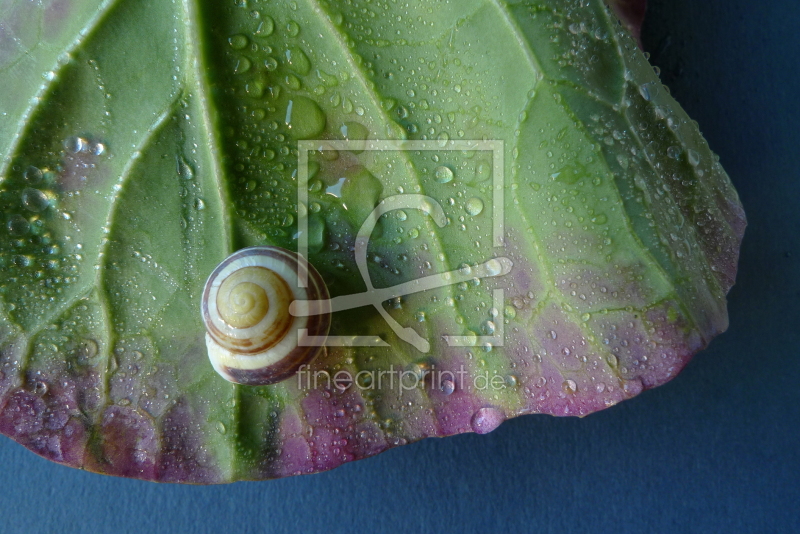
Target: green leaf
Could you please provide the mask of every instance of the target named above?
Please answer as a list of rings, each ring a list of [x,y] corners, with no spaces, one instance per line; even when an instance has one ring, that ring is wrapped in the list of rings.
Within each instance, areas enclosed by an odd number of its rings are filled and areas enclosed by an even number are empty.
[[[599,0],[413,2],[327,1],[45,1],[0,3],[0,70],[5,89],[0,97],[0,270],[0,431],[49,459],[94,471],[161,481],[207,483],[269,478],[320,471],[425,437],[491,431],[505,419],[521,414],[586,415],[668,381],[728,323],[724,296],[733,283],[745,218],[737,196],[714,154],[617,21]],[[392,319],[431,343],[428,353],[401,339],[373,306],[334,312],[331,336],[379,336],[384,347],[329,346],[305,372],[273,386],[240,386],[221,379],[208,361],[199,301],[207,276],[227,255],[246,246],[273,245],[295,250],[307,239],[309,261],[320,271],[334,297],[367,291],[354,255],[356,233],[375,206],[386,198],[411,194],[428,196],[442,208],[449,223],[442,228],[422,209],[394,210],[381,218],[367,246],[369,279],[378,289],[453,270],[466,280],[391,299],[383,305]],[[505,276],[486,276],[479,266],[494,258],[508,258],[514,268]],[[371,141],[429,141],[376,150]],[[355,380],[345,388],[327,380],[338,372]],[[446,336],[460,336],[467,346],[453,346]],[[309,202],[299,205],[298,186]],[[353,143],[334,150],[337,139]]]

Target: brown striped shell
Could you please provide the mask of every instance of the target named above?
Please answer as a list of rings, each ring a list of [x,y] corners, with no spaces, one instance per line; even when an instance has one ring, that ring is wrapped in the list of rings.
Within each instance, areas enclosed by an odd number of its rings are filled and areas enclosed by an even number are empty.
[[[225,259],[211,274],[204,288],[201,306],[202,317],[206,328],[206,342],[209,358],[215,370],[228,381],[248,385],[264,385],[279,382],[294,375],[302,365],[310,363],[321,351],[330,326],[331,316],[330,307],[323,306],[319,314],[306,317],[295,317],[290,314],[289,307],[293,301],[307,301],[328,302],[329,294],[326,286],[316,269],[301,256],[284,248],[260,246],[242,249]]]

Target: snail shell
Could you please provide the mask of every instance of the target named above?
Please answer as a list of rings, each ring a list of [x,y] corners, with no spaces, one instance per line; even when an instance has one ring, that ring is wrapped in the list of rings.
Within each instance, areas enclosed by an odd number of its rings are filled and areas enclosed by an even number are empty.
[[[248,385],[262,385],[275,383],[294,375],[303,364],[307,364],[319,354],[329,330],[331,318],[330,308],[320,310],[320,314],[307,317],[295,317],[289,314],[289,306],[294,301],[329,301],[328,289],[316,269],[296,253],[277,247],[260,246],[242,249],[225,259],[211,274],[203,291],[201,311],[206,330],[206,342],[209,358],[215,370],[228,381]],[[302,273],[306,273],[307,287],[300,287],[298,281]]]

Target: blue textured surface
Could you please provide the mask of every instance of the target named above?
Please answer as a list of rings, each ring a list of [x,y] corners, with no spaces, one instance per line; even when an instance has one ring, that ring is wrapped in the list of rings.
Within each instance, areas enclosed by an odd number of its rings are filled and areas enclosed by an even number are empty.
[[[731,327],[669,384],[583,420],[530,416],[510,420],[488,436],[466,435],[416,443],[318,475],[267,482],[211,487],[168,486],[89,474],[44,461],[4,437],[0,439],[0,532],[279,532],[314,531],[397,532],[704,532],[800,532],[797,508],[800,498],[800,246],[800,115],[797,94],[800,83],[800,40],[797,36],[800,2],[652,0],[645,42],[674,94],[700,126],[740,192],[749,220],[737,283],[729,297]]]

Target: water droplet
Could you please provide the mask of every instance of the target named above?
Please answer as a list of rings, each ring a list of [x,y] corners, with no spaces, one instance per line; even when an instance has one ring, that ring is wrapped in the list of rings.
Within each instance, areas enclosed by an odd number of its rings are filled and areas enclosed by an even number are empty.
[[[351,142],[353,146],[349,150],[356,154],[362,153],[366,145],[365,141],[368,137],[369,133],[368,129],[362,124],[357,122],[348,121],[341,126],[340,131],[344,139]]]
[[[639,394],[643,391],[644,387],[642,382],[640,378],[636,377],[629,380],[623,380],[622,386],[626,394],[631,397]]]
[[[484,208],[484,204],[482,200],[476,197],[472,197],[465,204],[465,209],[468,214],[472,216],[477,216],[482,212]]]
[[[234,74],[241,74],[249,71],[252,65],[251,61],[245,57],[237,58],[236,63],[234,69]]]
[[[579,181],[582,177],[586,175],[586,170],[581,165],[576,164],[572,165],[566,165],[557,172],[551,174],[550,177],[564,184],[573,184]]]
[[[319,204],[312,203],[311,207],[311,214],[308,219],[308,244],[309,250],[313,253],[317,253],[325,246],[327,235],[326,223],[324,218],[317,214],[319,210]]]
[[[27,219],[18,214],[14,214],[9,216],[6,227],[10,235],[15,236],[22,236],[27,234],[30,229],[30,225]]]
[[[503,272],[503,264],[499,261],[495,259],[489,259],[485,264],[486,271],[487,275],[491,277],[496,276]]]
[[[247,46],[248,40],[246,36],[240,34],[233,36],[228,39],[229,44],[234,50],[238,50],[242,49]]]
[[[440,166],[435,169],[434,173],[434,177],[437,182],[442,183],[448,183],[452,181],[454,177],[454,171],[447,166]]]
[[[74,136],[65,140],[64,145],[66,151],[73,154],[77,154],[85,149],[87,145],[87,141],[80,137]]]
[[[571,394],[576,392],[577,390],[577,385],[575,381],[571,379],[567,379],[562,383],[562,387],[565,392]]]
[[[301,48],[290,48],[286,50],[285,55],[287,62],[292,69],[292,70],[301,75],[306,75],[311,69],[311,63],[308,57]]]
[[[492,168],[490,164],[485,162],[481,162],[476,165],[475,170],[475,175],[474,182],[481,182],[486,180],[490,178],[491,174]]]
[[[649,82],[651,83],[646,83],[639,87],[639,91],[641,96],[647,101],[651,101],[658,93],[658,88],[655,83]]]
[[[37,189],[31,188],[26,188],[22,193],[21,199],[22,201],[22,205],[28,210],[35,213],[43,211],[49,206],[50,201],[45,193]]]
[[[363,224],[377,204],[383,191],[383,186],[380,180],[363,168],[355,168],[348,173],[341,186],[341,196],[353,220],[359,225]]]
[[[449,395],[454,392],[456,387],[454,381],[449,379],[445,379],[441,381],[440,389],[444,395]]]
[[[176,156],[176,171],[179,176],[186,180],[190,180],[194,178],[195,174],[192,166],[186,159],[181,156]]]
[[[24,173],[24,178],[29,184],[34,185],[38,184],[42,180],[43,176],[43,172],[38,168],[34,166],[29,166]]]
[[[688,149],[687,154],[687,159],[690,164],[694,167],[698,166],[700,163],[700,156],[698,152],[692,149]]]
[[[300,79],[296,75],[290,74],[285,77],[285,81],[288,88],[294,91],[301,89],[302,83]]]
[[[276,59],[268,56],[268,57],[264,59],[264,65],[268,72],[269,71],[273,71],[278,68],[278,63]]]
[[[307,97],[297,96],[288,101],[285,117],[285,123],[292,132],[293,136],[298,139],[311,139],[319,136],[325,128],[326,120],[325,115],[316,103]]]
[[[264,84],[258,81],[251,81],[245,85],[245,91],[249,97],[254,98],[261,98],[264,93]]]
[[[291,37],[297,37],[300,32],[300,27],[298,23],[294,21],[290,21],[287,23],[286,30],[287,34]]]
[[[272,34],[274,30],[274,20],[268,16],[264,16],[258,26],[254,34],[259,37],[266,37]]]
[[[98,355],[99,349],[97,342],[92,339],[86,339],[76,349],[75,353],[78,363],[82,365],[89,365],[93,364],[95,359]]]
[[[475,412],[471,420],[471,427],[474,432],[480,434],[485,434],[494,430],[505,420],[505,416],[503,412],[497,408],[491,407],[484,407]]]

